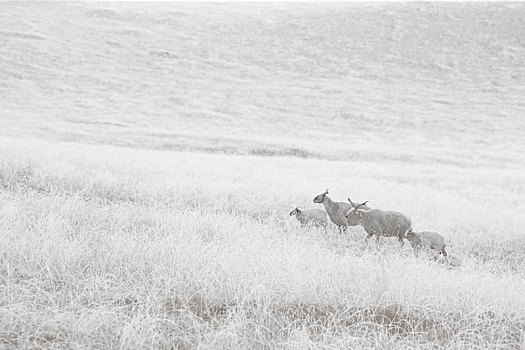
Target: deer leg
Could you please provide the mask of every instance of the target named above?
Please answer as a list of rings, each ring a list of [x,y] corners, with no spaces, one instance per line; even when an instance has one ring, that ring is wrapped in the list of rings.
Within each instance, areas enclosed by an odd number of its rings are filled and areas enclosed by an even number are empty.
[[[380,235],[376,234],[375,235],[376,240],[376,244],[375,246],[377,251],[381,250],[380,249]]]

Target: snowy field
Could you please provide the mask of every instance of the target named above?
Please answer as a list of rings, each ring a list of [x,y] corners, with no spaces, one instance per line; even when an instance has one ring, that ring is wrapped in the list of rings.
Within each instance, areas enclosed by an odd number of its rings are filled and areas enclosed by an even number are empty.
[[[0,348],[131,349],[524,349],[525,343],[525,3],[410,3],[286,4],[40,3],[0,2]],[[333,200],[368,200],[371,207],[401,211],[412,218],[414,229],[435,229],[447,236],[449,261],[434,261],[424,254],[416,259],[409,243],[400,248],[393,238],[365,244],[366,232],[357,226],[340,235],[336,229],[301,228],[289,212],[296,207],[322,207],[311,200],[328,187]]]

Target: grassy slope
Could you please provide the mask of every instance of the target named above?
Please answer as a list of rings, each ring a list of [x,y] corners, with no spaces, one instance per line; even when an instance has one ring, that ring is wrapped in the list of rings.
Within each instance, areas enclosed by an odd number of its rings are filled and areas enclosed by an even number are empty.
[[[434,5],[430,4],[250,5],[134,4],[32,4],[2,3],[0,27],[3,44],[0,48],[2,103],[2,128],[11,135],[34,135],[80,141],[145,147],[253,154],[281,154],[340,159],[368,158],[378,160],[391,157],[408,160],[478,164],[506,165],[521,159],[524,99],[525,49],[521,22],[525,9],[523,5],[463,4]]]
[[[391,163],[383,176],[366,176],[380,171],[386,165],[368,162],[361,165],[365,172],[349,177],[347,165],[343,162],[131,150],[106,146],[87,146],[9,139],[2,143],[0,225],[2,234],[0,319],[3,345],[20,347],[37,346],[148,347],[262,347],[391,348],[410,348],[425,345],[449,348],[520,347],[525,324],[525,243],[522,238],[523,207],[513,210],[500,206],[487,210],[486,199],[478,202],[465,199],[467,193],[488,199],[492,188],[501,187],[499,176],[468,169],[452,182],[414,166]],[[447,233],[451,266],[415,258],[407,244],[401,252],[393,241],[366,250],[361,228],[343,236],[333,231],[301,230],[287,214],[295,205],[312,206],[313,189],[322,186],[312,167],[330,175],[321,184],[334,184],[333,192],[372,199],[377,206],[400,209],[412,217],[417,228],[430,227]]]
[[[523,5],[446,4],[350,5],[248,5],[34,4],[0,3],[0,124],[2,138],[0,142],[0,339],[4,347],[167,347],[249,348],[256,347],[397,348],[518,348],[525,345],[525,274],[524,209],[523,110],[524,49],[520,21]],[[287,213],[295,206],[313,207],[312,197],[328,186],[338,201],[347,197],[370,200],[374,207],[398,209],[412,217],[416,228],[434,228],[447,234],[452,265],[448,266],[414,258],[407,244],[401,252],[392,242],[365,250],[361,228],[346,236],[309,229],[301,231]],[[203,151],[226,155],[164,150]],[[273,158],[247,155],[289,155]]]

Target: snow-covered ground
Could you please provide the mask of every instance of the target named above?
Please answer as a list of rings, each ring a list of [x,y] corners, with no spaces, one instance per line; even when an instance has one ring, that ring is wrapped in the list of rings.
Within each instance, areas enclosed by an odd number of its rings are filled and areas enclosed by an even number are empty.
[[[525,342],[525,58],[524,3],[287,3],[210,4],[172,3],[40,3],[0,2],[0,348],[373,348],[524,348]],[[366,247],[362,228],[352,228],[347,235],[302,228],[287,214],[296,206],[313,207],[312,198],[328,187],[335,200],[368,199],[373,207],[402,211],[411,217],[416,229],[438,229],[448,237],[449,264],[414,258],[408,243],[402,248],[389,240]]]

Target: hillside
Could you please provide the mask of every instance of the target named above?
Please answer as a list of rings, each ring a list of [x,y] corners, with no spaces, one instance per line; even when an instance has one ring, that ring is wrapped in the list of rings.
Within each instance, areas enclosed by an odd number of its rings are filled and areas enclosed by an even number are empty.
[[[266,155],[282,155],[347,160],[394,160],[506,167],[523,166],[525,89],[525,35],[522,29],[525,7],[521,4],[431,4],[419,3],[365,4],[257,4],[69,3],[13,3],[0,4],[0,85],[3,134],[161,149]]]
[[[0,349],[426,349],[525,349],[525,118],[525,5],[521,3],[216,3],[0,2]],[[322,208],[311,200],[328,187],[334,201],[369,201],[370,207],[400,211],[411,219],[414,230],[436,229],[446,237],[447,260],[424,250],[417,257],[410,244],[387,238],[366,242],[363,227],[350,227],[345,235],[335,228],[302,227],[289,213],[294,208]]]

